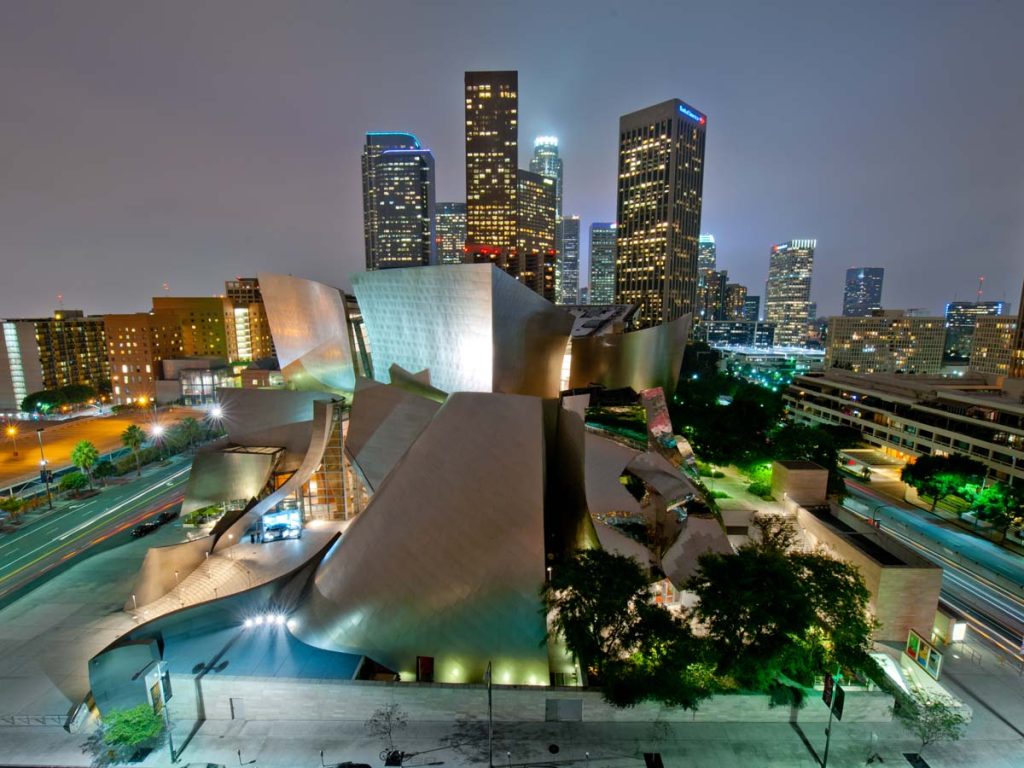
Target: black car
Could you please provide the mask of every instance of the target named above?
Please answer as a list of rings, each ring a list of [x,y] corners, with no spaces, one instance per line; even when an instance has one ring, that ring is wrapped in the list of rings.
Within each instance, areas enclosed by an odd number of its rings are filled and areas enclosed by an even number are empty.
[[[158,524],[162,525],[172,521],[178,517],[179,513],[178,511],[165,511],[160,514],[157,519]]]
[[[135,527],[131,530],[131,536],[134,538],[141,538],[151,533],[159,528],[160,524],[154,521],[150,521],[141,524]]]

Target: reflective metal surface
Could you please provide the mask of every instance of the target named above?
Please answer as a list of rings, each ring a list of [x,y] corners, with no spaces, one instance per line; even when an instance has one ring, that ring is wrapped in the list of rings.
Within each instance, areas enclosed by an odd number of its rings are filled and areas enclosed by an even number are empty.
[[[557,397],[562,356],[573,318],[490,264],[434,266],[360,273],[352,276],[353,287],[368,331],[375,375],[386,383],[390,366],[396,364],[408,371],[429,370],[432,386],[447,392],[492,392]]]
[[[690,315],[684,315],[674,321],[628,333],[577,338],[573,340],[569,387],[574,388],[598,384],[610,389],[630,387],[637,392],[659,386],[667,393],[675,392],[690,327]]]
[[[282,372],[289,384],[299,389],[350,393],[354,389],[355,377],[345,302],[340,290],[324,284],[287,275],[260,272],[258,277],[267,316]]]

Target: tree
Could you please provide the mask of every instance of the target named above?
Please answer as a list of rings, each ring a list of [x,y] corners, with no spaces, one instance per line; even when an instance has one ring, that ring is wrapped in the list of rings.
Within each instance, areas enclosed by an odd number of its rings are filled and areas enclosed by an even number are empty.
[[[148,703],[128,709],[111,711],[105,714],[99,727],[93,732],[82,746],[82,750],[93,756],[93,766],[109,766],[129,762],[140,747],[156,748],[161,745],[166,736],[163,720]]]
[[[137,476],[141,476],[141,467],[139,451],[146,439],[146,435],[143,429],[136,424],[132,424],[125,429],[121,435],[121,441],[123,446],[131,450],[136,464]]]
[[[930,455],[918,457],[913,464],[906,465],[901,472],[901,479],[920,493],[932,498],[931,510],[934,511],[940,501],[951,494],[967,500],[968,487],[972,485],[980,486],[986,474],[986,469],[983,464],[967,457],[958,455],[943,456]]]
[[[392,703],[376,709],[364,724],[371,737],[384,739],[385,751],[395,751],[393,738],[397,731],[404,729],[407,725],[407,716],[397,703]]]
[[[89,487],[92,488],[92,476],[91,472],[93,467],[99,459],[99,452],[93,443],[84,440],[77,443],[73,448],[71,454],[71,460],[74,465],[84,472],[88,480]]]
[[[1024,525],[1024,497],[1018,487],[1009,486],[1000,482],[994,482],[984,487],[968,486],[966,494],[978,519],[988,522],[1001,533],[1002,538],[1005,539],[1010,527]]]
[[[0,500],[0,510],[8,513],[12,522],[16,523],[19,519],[25,503],[20,498],[13,496],[9,496]]]
[[[563,637],[568,648],[590,675],[601,683],[604,698],[615,706],[628,707],[645,700],[655,700],[671,706],[694,708],[714,690],[714,667],[703,641],[693,636],[688,625],[651,601],[647,575],[635,560],[600,550],[580,550],[569,560],[555,568],[544,592],[545,601],[552,615],[552,630]]]
[[[203,436],[203,429],[199,422],[193,417],[186,417],[179,422],[178,429],[182,437],[187,443],[190,450],[194,449],[195,443]]]
[[[88,481],[85,475],[80,472],[70,472],[61,476],[58,485],[59,490],[63,492],[68,491],[77,491],[83,489],[88,485]]]
[[[858,670],[866,660],[874,625],[867,612],[869,593],[857,568],[821,554],[790,551],[796,535],[788,521],[761,515],[755,522],[762,530],[762,541],[742,546],[736,555],[707,554],[700,557],[697,572],[687,585],[699,598],[692,614],[704,624],[718,654],[717,671],[754,690],[767,690],[783,679],[810,686],[816,676],[837,664]]]
[[[901,724],[920,741],[919,754],[930,744],[942,741],[954,741],[959,740],[968,721],[966,714],[949,698],[929,695],[921,693],[900,696],[894,712]]]

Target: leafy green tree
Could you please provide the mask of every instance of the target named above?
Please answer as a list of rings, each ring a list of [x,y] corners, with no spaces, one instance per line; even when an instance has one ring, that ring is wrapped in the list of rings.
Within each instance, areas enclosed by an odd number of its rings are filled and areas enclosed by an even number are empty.
[[[195,444],[202,438],[204,431],[200,423],[194,417],[186,417],[179,422],[177,428],[190,450],[194,450]]]
[[[158,748],[166,738],[164,720],[146,703],[129,709],[112,711],[103,715],[101,723],[82,746],[82,751],[92,755],[94,766],[110,766],[130,762],[136,751],[143,747]]]
[[[743,546],[736,555],[706,554],[699,559],[698,571],[687,585],[699,598],[692,613],[705,627],[718,655],[717,672],[752,690],[768,690],[782,679],[810,685],[815,677],[836,664],[858,670],[867,657],[874,625],[867,612],[869,593],[856,567],[817,553],[805,553],[791,549],[796,537],[792,525],[779,516],[759,517],[756,521],[762,532],[761,541]]]
[[[24,506],[24,502],[19,498],[14,496],[10,496],[0,499],[0,510],[8,513],[12,522],[18,522]]]
[[[917,458],[915,462],[904,467],[901,474],[901,479],[920,493],[932,498],[931,510],[934,511],[938,503],[948,496],[955,496],[967,500],[969,486],[980,486],[986,474],[986,468],[981,463],[967,457],[956,455],[945,456],[929,455]]]
[[[552,615],[552,629],[564,638],[567,646],[590,676],[600,682],[605,698],[615,706],[626,707],[650,699],[673,706],[696,707],[699,701],[711,694],[714,684],[713,665],[704,643],[693,636],[688,626],[651,601],[647,575],[635,560],[600,550],[580,550],[569,560],[555,568],[543,596]]]
[[[92,469],[99,458],[99,452],[93,443],[84,440],[77,443],[73,448],[70,457],[73,464],[81,470],[87,477],[90,488],[92,487]]]
[[[1024,526],[1024,497],[1019,488],[1009,486],[1000,482],[993,482],[984,487],[976,486],[967,486],[966,495],[978,519],[988,522],[999,532],[1004,540],[1011,526]]]
[[[129,449],[132,453],[136,464],[137,476],[141,476],[141,466],[139,453],[140,449],[146,440],[146,435],[143,429],[136,424],[131,424],[121,433],[121,441],[123,446]]]
[[[88,484],[88,479],[82,472],[70,472],[61,476],[58,485],[59,490],[63,492],[70,491],[77,491],[85,488]]]
[[[899,722],[921,742],[918,751],[919,756],[928,745],[942,741],[957,741],[962,735],[968,721],[967,716],[950,699],[921,693],[900,696],[894,712]]]

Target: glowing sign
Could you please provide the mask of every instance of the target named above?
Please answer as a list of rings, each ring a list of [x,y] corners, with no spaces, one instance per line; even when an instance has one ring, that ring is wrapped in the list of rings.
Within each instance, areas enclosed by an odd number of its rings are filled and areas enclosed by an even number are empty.
[[[706,122],[706,117],[702,115],[686,105],[681,104],[678,109],[680,113],[703,126]]]

